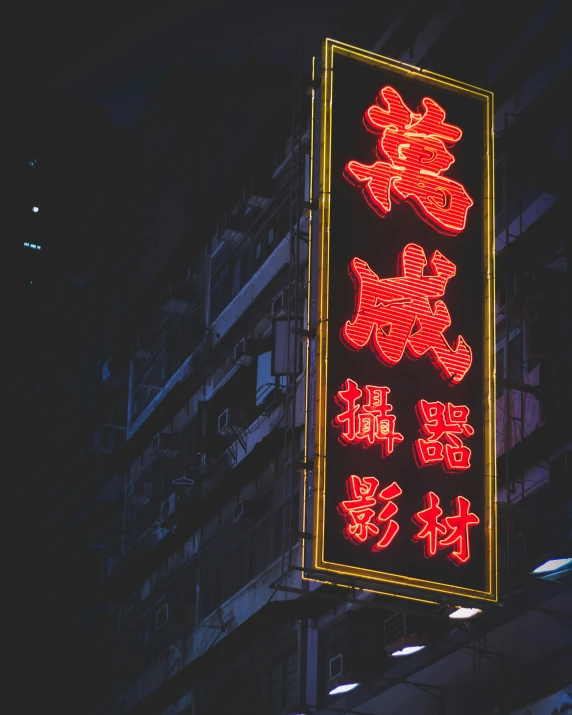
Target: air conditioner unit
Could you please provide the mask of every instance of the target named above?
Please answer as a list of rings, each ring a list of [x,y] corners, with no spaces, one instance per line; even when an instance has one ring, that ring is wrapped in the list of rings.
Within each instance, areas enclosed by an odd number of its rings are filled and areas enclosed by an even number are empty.
[[[218,433],[221,435],[232,435],[236,429],[243,429],[247,427],[247,419],[246,414],[242,411],[228,408],[218,415]]]
[[[237,503],[233,510],[233,518],[232,523],[235,524],[244,520],[252,520],[257,518],[258,510],[258,502],[251,500],[242,500]]]
[[[176,494],[172,493],[169,497],[162,502],[161,507],[160,517],[162,522],[166,521],[170,516],[174,513],[176,505]]]
[[[240,230],[243,227],[235,219],[233,222],[233,217],[226,213],[222,225],[219,225],[218,234],[219,240],[224,242],[237,243],[244,237],[244,231]]]
[[[272,317],[277,317],[285,314],[285,310],[287,302],[287,295],[285,295],[285,291],[283,291],[274,298],[272,302],[272,309],[271,311]]]
[[[158,456],[162,455],[171,458],[177,457],[180,445],[179,435],[162,432],[157,434],[153,439],[152,444],[152,450],[154,455]]]
[[[233,355],[234,363],[238,365],[250,365],[252,362],[254,354],[254,341],[250,338],[241,338],[241,341],[235,345]]]

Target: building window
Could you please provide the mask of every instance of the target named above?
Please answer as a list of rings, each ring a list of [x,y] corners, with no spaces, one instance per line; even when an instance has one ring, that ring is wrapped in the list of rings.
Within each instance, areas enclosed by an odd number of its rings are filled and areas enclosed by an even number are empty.
[[[256,392],[256,405],[258,406],[262,404],[266,396],[275,386],[275,378],[271,373],[271,351],[260,354],[257,359]]]

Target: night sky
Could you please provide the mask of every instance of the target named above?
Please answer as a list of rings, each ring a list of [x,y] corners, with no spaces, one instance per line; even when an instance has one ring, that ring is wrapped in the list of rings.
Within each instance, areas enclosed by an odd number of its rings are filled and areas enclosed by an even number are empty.
[[[271,3],[255,0],[239,3],[232,2],[198,3],[181,0],[167,0],[143,4],[131,2],[29,5],[29,11],[23,11],[18,25],[22,36],[16,47],[20,69],[28,78],[27,87],[41,86],[86,99],[105,107],[113,121],[124,126],[133,126],[166,72],[175,64],[207,69],[240,65],[249,56],[291,66],[297,39],[303,36],[308,55],[319,54],[321,39],[331,31],[344,29],[352,31],[343,0],[291,0],[287,3]],[[363,9],[370,3],[358,3]]]

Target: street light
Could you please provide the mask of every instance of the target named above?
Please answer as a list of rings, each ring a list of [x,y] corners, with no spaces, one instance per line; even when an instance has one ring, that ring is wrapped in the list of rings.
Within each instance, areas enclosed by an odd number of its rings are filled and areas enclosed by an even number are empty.
[[[467,620],[472,618],[482,613],[482,610],[478,608],[472,608],[456,606],[448,615],[449,619],[460,620]]]
[[[572,565],[572,558],[560,558],[558,559],[550,559],[546,561],[533,570],[532,573],[538,575],[545,575],[553,573],[559,571],[563,570],[567,567]]]
[[[336,686],[331,690],[327,693],[331,696],[337,695],[349,692],[359,687],[360,683],[355,682],[346,683],[340,684]]]
[[[426,648],[426,645],[417,644],[419,645],[414,645],[406,646],[398,650],[391,652],[391,657],[400,657],[412,655]]]

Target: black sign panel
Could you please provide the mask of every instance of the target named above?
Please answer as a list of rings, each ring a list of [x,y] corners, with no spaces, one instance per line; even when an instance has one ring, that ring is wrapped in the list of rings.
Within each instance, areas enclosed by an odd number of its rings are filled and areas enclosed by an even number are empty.
[[[318,244],[316,371],[313,543],[310,578],[359,582],[375,590],[419,596],[419,589],[475,598],[496,600],[496,540],[494,419],[494,311],[492,147],[492,94],[331,40],[325,42],[322,95],[320,230]]]

